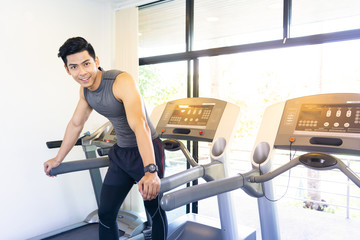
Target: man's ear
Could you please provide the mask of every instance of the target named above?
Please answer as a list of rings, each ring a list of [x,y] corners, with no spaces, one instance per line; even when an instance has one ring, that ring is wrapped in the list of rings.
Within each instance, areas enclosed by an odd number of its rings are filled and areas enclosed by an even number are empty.
[[[98,57],[96,56],[95,55],[95,59],[96,67],[99,68],[100,66],[100,61]]]
[[[64,67],[66,71],[69,75],[71,75],[67,66],[64,64]]]

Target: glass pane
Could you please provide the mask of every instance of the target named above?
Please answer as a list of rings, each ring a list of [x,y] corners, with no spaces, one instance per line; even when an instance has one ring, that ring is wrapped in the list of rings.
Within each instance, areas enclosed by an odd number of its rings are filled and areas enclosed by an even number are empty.
[[[360,1],[356,0],[320,0],[315,1],[311,0],[304,0],[300,1],[292,1],[292,21],[291,36],[293,37],[340,31],[360,28]]]
[[[139,57],[145,57],[157,55],[161,55],[185,51],[185,1],[181,0],[175,0],[143,8],[139,10]]]
[[[187,98],[187,62],[173,62],[169,63],[139,66],[139,85],[140,91],[146,103],[148,111],[151,112],[154,107],[169,101],[181,98]]]
[[[196,0],[194,14],[194,50],[227,46],[258,42],[278,39],[282,39],[282,0],[231,0],[225,1],[207,0]]]
[[[230,161],[231,174],[244,173],[251,169],[250,156],[265,108],[270,105],[287,99],[316,94],[336,92],[357,92],[360,87],[360,69],[357,57],[360,50],[360,40],[352,41],[265,51],[245,53],[215,57],[200,58],[200,96],[219,98],[239,105],[241,110],[240,120],[228,157]],[[287,211],[298,208],[297,212],[303,217],[306,213],[303,207],[306,201],[299,200],[300,192],[305,194],[309,191],[301,189],[307,184],[299,181],[297,176],[307,176],[307,168],[304,174],[301,169],[291,173],[291,182],[287,190],[288,173],[277,180],[282,183],[277,188],[276,199],[280,198],[287,191],[284,199],[279,202],[279,209],[287,209]],[[330,196],[327,179],[334,175],[330,173],[321,173],[322,189],[322,198],[329,204],[335,202],[339,207],[330,206],[323,214],[331,213],[336,217],[345,222],[346,204],[343,185],[341,189]],[[350,195],[351,202],[350,211],[350,219],[360,219],[359,202],[359,189],[355,191],[351,190]],[[236,214],[249,215],[252,210],[257,211],[256,206],[251,203],[245,210],[241,208],[240,199],[247,197],[240,191],[235,191],[239,207]],[[206,209],[200,205],[200,214],[206,214]],[[202,152],[206,155],[206,146],[202,145]],[[323,215],[318,219],[323,220],[327,215]],[[282,220],[281,225],[286,226],[287,223]],[[352,167],[360,164],[354,161]],[[284,156],[288,162],[288,152]],[[345,223],[347,230],[351,225]],[[247,204],[248,198],[243,204]],[[336,191],[334,187],[331,191]]]
[[[357,92],[360,87],[360,68],[357,60],[360,49],[360,40],[294,48],[272,50],[204,58],[200,58],[200,96],[219,98],[237,104],[241,107],[241,118],[236,137],[236,146],[243,150],[251,150],[254,142],[264,109],[271,104],[291,98],[314,94],[334,92]]]

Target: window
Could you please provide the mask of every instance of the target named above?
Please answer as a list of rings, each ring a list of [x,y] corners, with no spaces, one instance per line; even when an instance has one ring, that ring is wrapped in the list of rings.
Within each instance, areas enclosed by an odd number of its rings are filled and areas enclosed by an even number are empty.
[[[291,35],[292,37],[309,35],[322,33],[326,33],[360,28],[360,1],[354,0],[319,0],[315,1],[309,0],[298,1],[294,0],[292,2],[293,8],[291,25],[292,25]]]
[[[163,103],[173,100],[181,98],[186,98],[187,94],[186,77],[186,62],[175,62],[159,64],[140,66],[139,71],[139,85],[140,91],[148,107],[150,113],[152,108]]]
[[[228,46],[278,39],[282,37],[282,0],[259,0],[255,1],[243,0],[229,0],[225,1],[207,0],[196,0],[194,3],[194,50]]]
[[[360,92],[360,65],[357,59],[357,54],[360,50],[360,2],[352,0],[310,1],[292,1],[290,37],[296,47],[288,47],[283,42],[283,4],[286,0],[255,1],[251,0],[211,1],[200,0],[192,1],[174,0],[184,12],[186,2],[192,2],[194,7],[194,22],[193,51],[185,51],[185,43],[184,32],[173,34],[184,34],[179,42],[170,40],[164,41],[168,33],[174,31],[174,27],[167,28],[169,22],[163,21],[158,27],[161,31],[150,39],[145,39],[141,48],[149,48],[149,54],[144,54],[141,60],[146,64],[147,56],[152,56],[151,61],[157,64],[143,66],[158,66],[165,62],[193,60],[199,63],[197,69],[192,69],[184,65],[173,75],[166,78],[171,84],[185,86],[185,75],[198,73],[199,78],[194,77],[192,81],[198,81],[200,97],[212,97],[222,99],[239,105],[241,109],[241,118],[229,156],[231,164],[232,174],[245,172],[251,169],[250,157],[264,109],[271,104],[288,99],[307,95],[336,92]],[[321,192],[321,197],[328,206],[325,212],[332,213],[332,218],[337,221],[349,218],[358,220],[360,216],[360,190],[341,175],[335,172],[323,173],[313,177],[323,181],[315,191]],[[291,180],[288,186],[288,174],[278,179],[276,199],[287,193],[277,207],[283,210],[280,225],[289,225],[291,216],[284,216],[291,210],[300,218],[304,218],[308,215],[319,217],[318,222],[325,221],[329,215],[320,215],[317,211],[305,212],[307,196],[313,189],[306,186],[312,173],[305,169],[300,169],[290,174]],[[246,215],[247,219],[240,219],[240,223],[258,228],[257,209],[255,199],[248,196],[243,191],[236,191],[237,209],[237,216]],[[208,162],[209,143],[199,143],[199,162],[204,163]],[[212,208],[216,209],[216,202],[212,198],[199,202],[199,213],[217,216],[216,211],[209,213],[204,202],[210,202]],[[360,159],[350,155],[348,164],[359,174]],[[347,222],[345,231],[351,239],[356,233],[357,228]],[[309,233],[313,232],[313,225],[304,225],[302,235],[303,239],[309,239]],[[295,239],[296,233],[289,234],[288,229],[282,228],[283,239]],[[318,224],[317,232],[330,232],[326,224]],[[177,22],[179,31],[184,31],[185,16],[182,22]],[[183,75],[182,82],[173,81],[180,71]],[[163,42],[159,49],[150,47],[157,42]],[[285,157],[287,153],[278,152],[279,156]],[[353,30],[344,36],[344,30]],[[316,201],[310,203],[321,203],[321,199]],[[312,35],[316,35],[316,44]],[[148,11],[157,10],[149,7]],[[166,66],[161,71],[167,72]],[[175,52],[182,53],[175,56]]]
[[[143,57],[173,53],[178,52],[183,52],[185,49],[185,5],[183,0],[175,0],[173,1],[169,1],[162,4],[158,4],[154,6],[142,8],[139,12],[139,56]]]

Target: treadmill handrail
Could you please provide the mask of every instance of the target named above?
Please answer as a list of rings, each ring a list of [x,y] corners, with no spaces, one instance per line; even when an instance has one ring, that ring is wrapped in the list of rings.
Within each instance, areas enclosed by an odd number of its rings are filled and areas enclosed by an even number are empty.
[[[50,170],[50,175],[53,176],[57,175],[62,174],[79,171],[87,170],[109,166],[109,158],[107,157],[103,157],[99,158],[92,158],[88,159],[65,162],[61,163],[59,166]]]
[[[249,178],[250,182],[258,183],[262,183],[270,180],[283,173],[300,164],[312,169],[320,170],[324,170],[339,169],[343,173],[359,187],[360,187],[360,177],[343,163],[342,161],[335,156],[323,153],[306,153],[295,158],[286,164],[270,172],[263,175],[257,176],[253,176]],[[320,160],[323,160],[323,166],[321,166]],[[330,165],[325,163],[330,162]]]
[[[164,195],[161,201],[161,206],[165,211],[169,211],[184,205],[210,197],[241,188],[245,188],[248,183],[264,183],[274,178],[296,166],[301,164],[312,169],[323,170],[339,169],[342,172],[360,188],[360,177],[349,168],[339,159],[331,155],[323,153],[307,153],[295,158],[286,164],[270,172],[263,175],[256,175],[252,174],[256,169],[244,174],[238,174],[237,176],[216,180],[176,191]],[[259,194],[260,195],[254,197],[260,197],[263,195]],[[325,160],[322,162],[317,160]],[[314,168],[310,166],[314,164]]]
[[[160,190],[159,193],[163,193],[182,185],[183,184],[190,182],[204,176],[205,172],[204,167],[202,166],[198,166],[183,171],[170,176],[166,177],[162,179],[161,180]]]
[[[240,173],[239,175],[209,182],[178,190],[167,194],[162,197],[161,202],[161,206],[165,211],[169,211],[184,205],[207,198],[213,196],[228,192],[242,187],[244,186],[244,178]]]
[[[57,148],[61,148],[60,147],[62,143],[62,140],[56,140],[54,141],[47,141],[46,144],[49,149]],[[85,136],[79,138],[78,139],[75,144],[77,146],[82,145],[82,140]]]
[[[180,149],[184,155],[190,165],[193,167],[199,166],[199,164],[193,158],[188,150],[182,142],[176,139],[167,139],[162,141],[164,145],[166,150],[171,151],[176,151]]]

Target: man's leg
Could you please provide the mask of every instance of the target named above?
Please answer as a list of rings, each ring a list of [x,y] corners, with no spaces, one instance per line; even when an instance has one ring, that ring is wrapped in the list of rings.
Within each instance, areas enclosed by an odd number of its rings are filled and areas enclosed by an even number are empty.
[[[165,211],[161,208],[160,204],[160,200],[162,196],[163,195],[158,195],[157,198],[149,201],[144,201],[145,208],[147,212],[148,212],[152,219],[152,240],[166,240],[167,236],[168,226],[167,219]]]
[[[104,181],[102,188],[100,202],[100,206],[98,212],[100,224],[99,225],[99,240],[119,240],[119,232],[117,222],[117,217],[120,207],[124,200],[134,183],[134,181],[124,172],[120,169],[116,170],[117,185],[111,185],[107,183],[112,181],[110,180],[115,174],[109,169]]]

